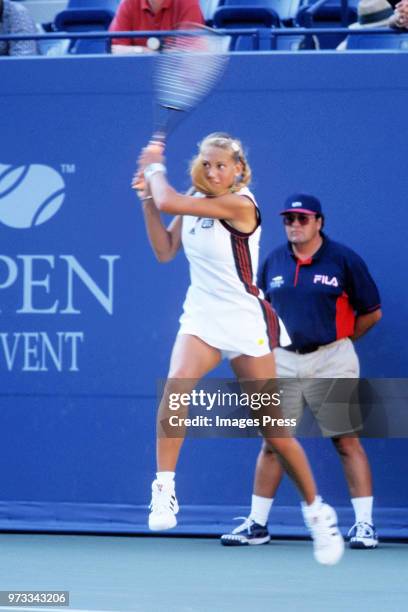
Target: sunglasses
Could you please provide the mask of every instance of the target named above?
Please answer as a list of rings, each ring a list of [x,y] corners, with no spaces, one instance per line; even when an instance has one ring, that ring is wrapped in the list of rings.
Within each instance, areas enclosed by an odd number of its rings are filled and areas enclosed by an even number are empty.
[[[283,215],[283,221],[284,225],[288,226],[292,225],[295,221],[298,221],[301,226],[304,226],[308,224],[311,218],[317,218],[316,215],[298,213],[296,214],[291,213],[287,213]]]

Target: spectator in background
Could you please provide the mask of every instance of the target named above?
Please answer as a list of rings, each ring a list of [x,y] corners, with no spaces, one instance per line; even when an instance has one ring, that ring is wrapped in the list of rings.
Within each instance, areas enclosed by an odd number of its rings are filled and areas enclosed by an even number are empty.
[[[110,31],[134,31],[173,30],[178,28],[182,23],[189,22],[203,24],[204,20],[198,0],[121,0],[117,13],[110,26]],[[112,40],[112,53],[121,54],[148,51],[154,49],[146,39],[137,38],[129,39],[124,38]]]
[[[406,29],[408,29],[408,0],[402,0],[396,3],[391,1],[391,3],[395,8],[394,16],[391,20],[391,27]]]
[[[27,9],[22,4],[8,0],[0,0],[0,35],[7,34],[36,34],[37,32],[35,23]],[[7,41],[0,40],[0,55],[19,56],[34,55],[38,54],[36,40]]]
[[[393,19],[395,19],[394,10],[391,5],[387,0],[360,0],[357,7],[358,15],[358,21],[350,25],[350,29],[391,27]],[[338,45],[337,50],[342,51],[347,50],[348,37]]]

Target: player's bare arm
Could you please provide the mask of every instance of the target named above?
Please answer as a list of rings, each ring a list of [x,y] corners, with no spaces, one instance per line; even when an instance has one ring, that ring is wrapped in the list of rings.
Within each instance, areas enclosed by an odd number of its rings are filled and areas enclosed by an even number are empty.
[[[160,211],[177,215],[188,215],[226,220],[236,229],[243,232],[250,232],[254,230],[257,224],[256,209],[253,202],[247,197],[228,192],[211,197],[191,197],[179,193],[167,182],[164,165],[160,171],[156,165],[157,171],[150,175],[148,180],[151,193],[156,206]],[[155,164],[162,164],[164,160],[162,152],[156,147],[146,147],[139,158],[139,174]],[[208,172],[210,179],[214,175],[219,178],[220,184],[224,180],[222,164],[218,163],[216,170],[209,167]],[[227,171],[240,173],[239,165],[234,169],[233,165]]]
[[[166,263],[174,259],[181,245],[181,236],[182,220],[181,216],[176,216],[167,227],[164,226],[159,212],[152,198],[143,202],[143,211],[148,238],[153,251],[158,261],[162,263]]]
[[[142,175],[138,172],[133,176],[132,185],[141,201],[147,234],[152,249],[158,261],[164,263],[171,261],[175,256],[181,245],[181,235],[182,221],[180,216],[175,217],[167,227],[164,225],[159,211],[155,204],[149,185],[143,179]]]

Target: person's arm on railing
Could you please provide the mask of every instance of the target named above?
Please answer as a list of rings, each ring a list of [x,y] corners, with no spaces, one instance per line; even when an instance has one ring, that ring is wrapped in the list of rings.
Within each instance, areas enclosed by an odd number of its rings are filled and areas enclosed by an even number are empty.
[[[395,18],[393,21],[392,25],[398,28],[408,28],[408,0],[400,0],[395,6]]]

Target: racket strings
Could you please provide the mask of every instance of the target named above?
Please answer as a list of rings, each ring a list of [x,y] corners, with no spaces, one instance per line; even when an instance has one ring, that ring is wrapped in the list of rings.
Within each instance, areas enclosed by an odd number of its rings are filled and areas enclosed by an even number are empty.
[[[156,68],[154,77],[158,103],[164,107],[187,111],[196,106],[208,93],[212,89],[223,73],[228,60],[229,37],[220,35],[200,34],[196,36],[176,36],[168,40],[156,61]]]

